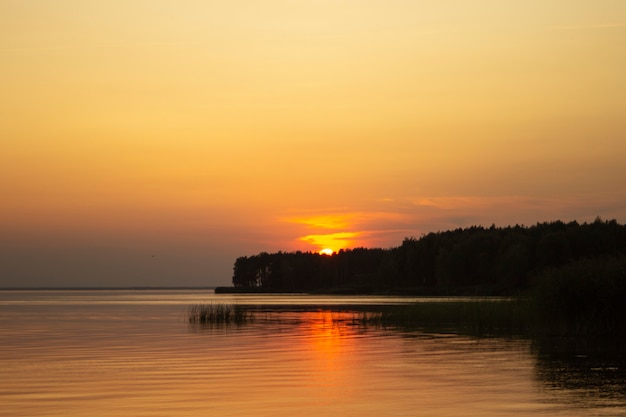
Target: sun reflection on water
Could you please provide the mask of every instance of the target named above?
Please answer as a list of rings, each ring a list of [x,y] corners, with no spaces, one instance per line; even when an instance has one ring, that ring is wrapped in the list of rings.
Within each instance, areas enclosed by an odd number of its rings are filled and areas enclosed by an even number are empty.
[[[343,403],[354,397],[355,391],[359,385],[359,378],[358,369],[354,365],[355,337],[356,332],[354,326],[351,326],[352,317],[351,313],[326,310],[306,313],[302,330],[304,334],[301,348],[307,357],[309,380],[309,385],[313,391],[318,393],[316,401],[319,405],[325,406]]]

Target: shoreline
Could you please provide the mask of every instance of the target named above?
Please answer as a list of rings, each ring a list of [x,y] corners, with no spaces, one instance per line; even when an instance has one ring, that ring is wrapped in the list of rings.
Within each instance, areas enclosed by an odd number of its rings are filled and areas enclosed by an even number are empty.
[[[445,288],[428,288],[424,287],[410,288],[395,288],[384,290],[375,289],[367,287],[346,287],[324,288],[305,291],[299,290],[286,290],[282,289],[278,290],[267,289],[260,287],[235,287],[219,286],[214,288],[215,294],[296,294],[319,295],[365,295],[388,296],[431,296],[435,297],[442,296],[473,296],[480,297],[503,296],[513,296],[494,287],[467,287]]]

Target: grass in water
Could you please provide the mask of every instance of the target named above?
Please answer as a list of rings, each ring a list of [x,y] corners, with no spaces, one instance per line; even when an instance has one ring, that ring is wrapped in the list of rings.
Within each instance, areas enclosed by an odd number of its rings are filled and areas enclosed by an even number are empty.
[[[420,302],[408,305],[381,308],[376,311],[356,312],[349,321],[351,325],[378,325],[411,329],[430,329],[458,331],[479,335],[579,336],[586,337],[626,337],[626,254],[618,257],[600,258],[573,262],[558,268],[544,270],[535,277],[532,287],[526,295],[507,299],[490,299]],[[253,320],[253,314],[239,306],[219,304],[194,305],[190,308],[189,321],[193,323],[225,324],[230,323],[242,324]],[[348,320],[342,317],[335,320]]]
[[[514,334],[536,336],[609,337],[626,338],[626,255],[576,261],[557,268],[544,270],[535,276],[532,287],[526,295],[504,300],[485,299],[481,300],[438,302],[421,302],[405,306],[398,306],[382,312],[378,315],[363,316],[361,320],[367,324],[379,323],[383,325],[411,328],[419,328],[459,330],[473,334],[496,335]]]
[[[190,323],[207,324],[244,324],[253,321],[253,313],[240,306],[228,304],[198,304],[190,306],[188,318]]]
[[[366,324],[378,324],[389,326],[409,328],[462,330],[474,334],[521,334],[527,332],[531,321],[526,301],[522,299],[513,299],[509,300],[487,300],[436,302],[421,302],[409,305],[391,308],[376,314],[363,315],[360,319]]]
[[[531,297],[534,310],[538,312],[539,319],[537,323],[538,330],[543,334],[606,336],[626,336],[626,280],[626,256],[583,260],[568,264],[560,268],[545,270],[536,277]]]

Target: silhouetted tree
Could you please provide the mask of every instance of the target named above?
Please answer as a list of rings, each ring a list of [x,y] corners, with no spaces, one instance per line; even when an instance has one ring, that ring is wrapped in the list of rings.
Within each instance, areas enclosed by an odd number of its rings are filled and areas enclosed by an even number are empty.
[[[257,255],[239,257],[235,262],[232,282],[235,287],[254,287],[270,291],[306,291],[335,288],[353,288],[360,291],[374,290],[378,291],[398,289],[438,293],[473,287],[482,292],[511,293],[527,288],[530,277],[547,268],[559,267],[577,260],[612,255],[626,254],[626,226],[618,224],[615,220],[605,221],[598,218],[593,222],[580,224],[576,222],[565,223],[561,221],[539,223],[530,227],[519,226],[500,228],[493,225],[487,229],[479,226],[427,234],[419,238],[406,238],[399,247],[387,249],[358,248],[340,251],[330,256],[309,252],[280,252],[272,254],[264,252]]]

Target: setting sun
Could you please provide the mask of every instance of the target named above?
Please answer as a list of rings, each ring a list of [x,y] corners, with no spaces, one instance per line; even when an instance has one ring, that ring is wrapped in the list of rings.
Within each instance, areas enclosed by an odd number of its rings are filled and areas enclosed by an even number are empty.
[[[300,238],[301,241],[307,242],[313,246],[320,249],[320,254],[324,251],[330,250],[334,252],[341,249],[346,249],[355,246],[355,240],[360,236],[360,232],[338,232],[336,233],[309,235]]]
[[[330,248],[324,248],[319,251],[319,254],[324,255],[329,255],[329,256],[334,254],[334,250]]]
[[[597,217],[626,222],[626,117],[626,53],[626,1],[470,2],[398,1],[286,1],[249,2],[161,1],[30,1],[0,1],[0,150],[0,287],[225,286],[231,283],[235,259],[252,254],[297,251],[336,254],[357,248],[392,248],[409,238],[474,226],[530,224],[553,220],[591,222]]]

